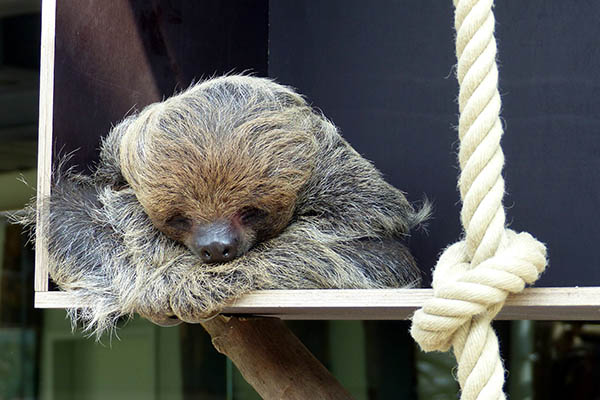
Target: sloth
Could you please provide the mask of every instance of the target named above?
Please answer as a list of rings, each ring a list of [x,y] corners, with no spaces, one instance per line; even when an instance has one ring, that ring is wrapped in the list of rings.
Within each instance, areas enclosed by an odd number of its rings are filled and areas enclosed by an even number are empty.
[[[42,200],[46,229],[42,233],[48,242],[50,278],[87,307],[68,311],[74,321],[83,321],[85,329],[98,333],[113,327],[120,317],[138,313],[156,323],[169,326],[183,321],[199,322],[221,311],[228,304],[248,291],[264,289],[392,288],[417,286],[419,279],[418,268],[405,243],[411,230],[429,217],[429,203],[414,208],[400,191],[384,181],[380,172],[361,156],[340,136],[335,126],[291,89],[264,78],[233,75],[203,81],[164,101],[150,105],[116,125],[102,141],[99,162],[90,176],[59,168],[54,171],[51,197]],[[33,204],[20,223],[35,225],[35,210]]]

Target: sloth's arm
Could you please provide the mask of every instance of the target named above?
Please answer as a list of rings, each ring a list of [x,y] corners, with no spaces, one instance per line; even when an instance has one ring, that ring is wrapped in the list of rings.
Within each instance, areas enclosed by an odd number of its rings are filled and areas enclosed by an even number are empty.
[[[354,288],[374,288],[414,286],[419,280],[415,263],[407,248],[399,241],[392,238],[368,238],[340,239],[336,235],[323,231],[323,220],[303,219],[292,224],[279,236],[257,246],[246,255],[225,264],[209,265],[200,265],[186,276],[172,293],[170,303],[176,315],[187,322],[197,322],[217,313],[230,302],[252,290],[269,289]]]

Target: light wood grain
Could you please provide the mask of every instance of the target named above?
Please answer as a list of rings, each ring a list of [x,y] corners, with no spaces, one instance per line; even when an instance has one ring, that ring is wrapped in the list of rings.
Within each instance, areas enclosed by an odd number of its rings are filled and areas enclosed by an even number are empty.
[[[383,290],[274,290],[254,292],[246,295],[234,302],[224,310],[224,314],[267,316],[290,320],[397,320],[406,319],[428,299],[433,295],[432,289],[387,289]],[[520,294],[509,296],[504,308],[496,318],[503,320],[600,320],[600,287],[585,287],[583,288],[529,288]],[[72,296],[63,292],[38,292],[35,299],[37,308],[74,308],[84,306],[73,302]]]
[[[35,251],[36,252],[34,286],[36,291],[48,291],[48,253],[46,239],[39,233],[44,231],[44,217],[42,213],[41,200],[50,194],[52,154],[52,132],[53,110],[55,27],[55,20],[56,0],[44,0],[42,6],[42,26],[41,49],[40,83],[39,115],[37,196],[37,231]]]

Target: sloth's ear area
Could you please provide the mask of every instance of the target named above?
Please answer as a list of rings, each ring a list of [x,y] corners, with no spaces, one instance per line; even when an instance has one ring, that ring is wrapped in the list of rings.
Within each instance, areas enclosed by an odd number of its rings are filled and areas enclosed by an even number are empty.
[[[128,128],[137,118],[137,113],[129,116],[112,128],[108,135],[102,139],[100,147],[100,159],[98,163],[93,177],[96,182],[101,185],[106,185],[116,190],[122,190],[129,187],[121,171],[120,154],[120,147],[123,136]]]
[[[131,186],[123,179],[124,180],[120,180],[113,182],[108,183],[108,187],[113,190],[118,192],[121,191],[131,189]]]

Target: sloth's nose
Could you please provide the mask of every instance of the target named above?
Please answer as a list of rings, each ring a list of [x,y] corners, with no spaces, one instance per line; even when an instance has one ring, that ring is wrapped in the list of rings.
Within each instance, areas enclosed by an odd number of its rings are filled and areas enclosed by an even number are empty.
[[[204,226],[197,231],[192,249],[204,262],[209,263],[226,262],[232,260],[237,256],[240,239],[238,231],[227,222],[218,221],[214,223]]]
[[[214,241],[207,245],[203,246],[199,248],[199,254],[203,261],[208,263],[223,262],[233,259],[236,252],[234,247],[235,245],[232,241],[228,240],[222,241]]]

